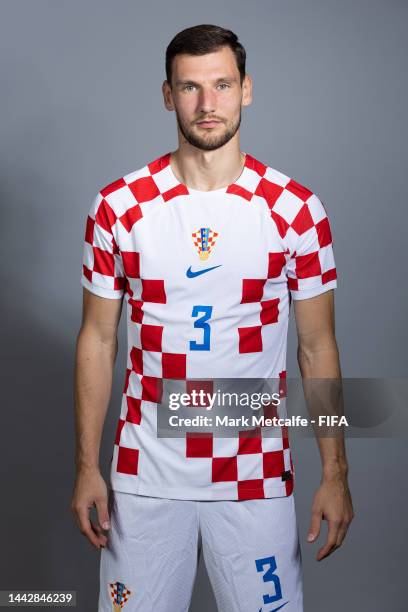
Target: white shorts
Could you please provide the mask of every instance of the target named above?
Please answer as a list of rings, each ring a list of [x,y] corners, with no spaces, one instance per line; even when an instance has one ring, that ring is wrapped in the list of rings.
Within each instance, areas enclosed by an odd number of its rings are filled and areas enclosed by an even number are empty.
[[[274,612],[282,609],[286,612],[303,612],[301,556],[293,493],[287,497],[233,501],[204,501],[169,499],[144,496],[110,490],[109,503],[111,522],[107,545],[101,552],[100,577],[99,612],[188,612],[199,559],[202,551],[219,612]]]

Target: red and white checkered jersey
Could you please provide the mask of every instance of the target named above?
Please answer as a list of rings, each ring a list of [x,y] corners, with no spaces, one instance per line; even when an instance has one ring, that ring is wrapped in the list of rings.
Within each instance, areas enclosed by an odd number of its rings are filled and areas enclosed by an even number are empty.
[[[246,378],[285,379],[288,323],[291,301],[316,296],[337,286],[331,231],[325,207],[316,195],[289,177],[246,154],[243,172],[227,187],[206,192],[191,189],[175,177],[168,152],[142,168],[130,173],[101,189],[94,199],[87,219],[81,285],[102,298],[125,299],[128,336],[127,365],[111,465],[111,487],[118,491],[170,498],[206,500],[282,497],[293,493],[294,471],[287,428],[282,428],[279,436],[265,436],[262,426],[250,434],[243,431],[228,439],[209,434],[186,435],[176,438],[157,437],[157,415],[160,381],[165,379],[194,380],[216,378]]]

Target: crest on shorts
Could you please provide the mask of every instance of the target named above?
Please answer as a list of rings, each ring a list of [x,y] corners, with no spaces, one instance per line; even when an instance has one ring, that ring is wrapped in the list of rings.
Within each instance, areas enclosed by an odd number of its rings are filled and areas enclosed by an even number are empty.
[[[204,261],[208,259],[218,237],[218,233],[207,227],[203,227],[192,233],[193,242],[199,254],[200,260]]]
[[[117,581],[109,584],[109,588],[112,601],[113,612],[120,612],[128,600],[132,592],[126,587],[124,583]]]

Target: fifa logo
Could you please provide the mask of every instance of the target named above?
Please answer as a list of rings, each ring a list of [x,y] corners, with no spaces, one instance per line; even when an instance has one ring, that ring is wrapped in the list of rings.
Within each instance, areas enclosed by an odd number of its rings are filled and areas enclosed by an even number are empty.
[[[215,244],[218,233],[207,227],[202,227],[192,234],[192,236],[195,247],[196,247],[201,261],[205,261],[208,259]]]

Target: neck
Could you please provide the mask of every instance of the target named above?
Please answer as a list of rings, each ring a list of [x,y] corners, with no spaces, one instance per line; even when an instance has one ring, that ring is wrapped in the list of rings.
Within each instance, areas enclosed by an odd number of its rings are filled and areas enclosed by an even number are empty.
[[[207,191],[220,189],[229,185],[235,181],[241,173],[243,168],[245,156],[241,153],[238,142],[232,143],[232,140],[222,147],[213,151],[204,151],[192,146],[188,143],[179,147],[176,151],[171,153],[170,161],[172,170],[179,181],[191,188],[203,191]],[[228,146],[231,142],[233,146]]]

